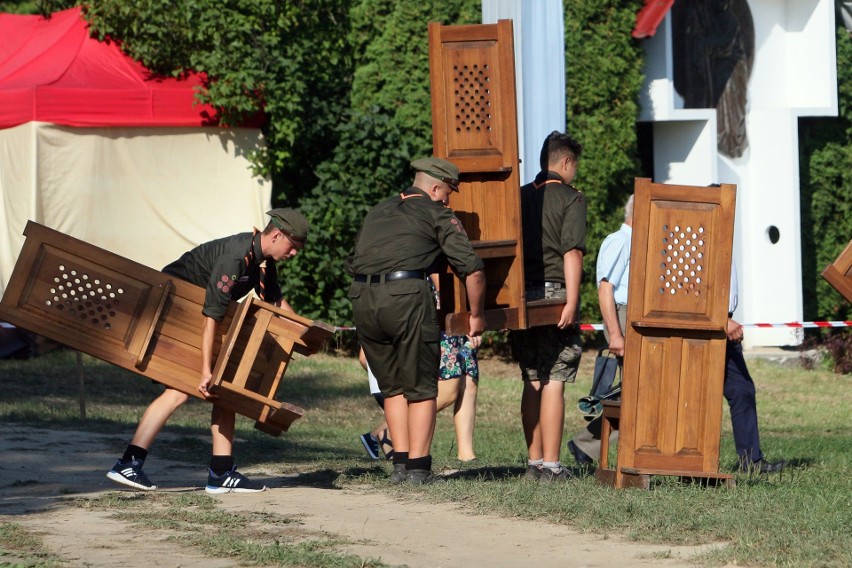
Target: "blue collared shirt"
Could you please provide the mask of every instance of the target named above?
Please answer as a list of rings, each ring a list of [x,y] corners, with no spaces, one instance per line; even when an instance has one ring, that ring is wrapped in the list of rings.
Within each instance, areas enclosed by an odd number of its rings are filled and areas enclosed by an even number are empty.
[[[614,286],[614,300],[617,305],[626,305],[628,300],[629,266],[632,231],[631,227],[626,224],[622,224],[619,230],[607,236],[601,245],[596,264],[596,281],[599,288],[601,281],[605,280]]]
[[[736,309],[738,305],[738,276],[735,262],[732,259],[729,299],[729,313],[733,313]]]

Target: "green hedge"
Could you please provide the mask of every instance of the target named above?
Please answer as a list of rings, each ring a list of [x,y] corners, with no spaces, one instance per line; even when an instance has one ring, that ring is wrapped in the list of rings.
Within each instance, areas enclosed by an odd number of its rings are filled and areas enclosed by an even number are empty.
[[[598,0],[583,2],[564,2],[566,51],[567,130],[585,145],[575,184],[587,196],[587,254],[584,259],[585,277],[581,292],[583,322],[600,321],[595,280],[595,264],[599,247],[604,237],[619,228],[623,220],[623,205],[633,190],[634,178],[640,174],[636,133],[639,94],[643,80],[642,69],[644,53],[639,42],[630,36],[641,1]]]
[[[837,21],[837,78],[839,90],[839,118],[800,118],[800,155],[803,289],[805,320],[848,320],[852,315],[850,304],[819,275],[825,267],[834,261],[852,237],[852,35]]]

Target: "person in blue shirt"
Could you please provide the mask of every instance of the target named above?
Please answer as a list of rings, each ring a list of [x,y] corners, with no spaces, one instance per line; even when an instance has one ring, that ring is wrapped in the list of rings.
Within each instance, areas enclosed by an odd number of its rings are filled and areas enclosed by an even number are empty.
[[[738,277],[736,264],[732,263],[728,318],[726,328],[727,342],[723,393],[729,405],[734,439],[740,471],[766,474],[780,471],[786,466],[786,461],[767,462],[761,450],[756,405],[756,389],[747,367],[742,351],[743,330],[742,325],[732,318],[738,304]],[[602,245],[597,265],[597,276],[599,288],[599,298],[610,350],[620,356],[624,357],[624,336],[626,329],[627,295],[633,202],[632,195],[625,207],[625,222],[619,231],[608,236]],[[578,464],[585,467],[600,459],[600,419],[595,419],[566,444]],[[617,439],[617,431],[610,439],[611,446]]]

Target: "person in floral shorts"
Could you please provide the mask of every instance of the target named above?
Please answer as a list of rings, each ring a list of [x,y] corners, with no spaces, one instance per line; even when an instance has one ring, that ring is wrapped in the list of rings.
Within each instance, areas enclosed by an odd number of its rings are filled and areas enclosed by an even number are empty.
[[[471,461],[476,458],[474,450],[474,433],[479,371],[476,351],[481,342],[481,337],[449,336],[442,333],[437,405],[438,412],[452,405],[457,444],[457,458],[463,462]]]

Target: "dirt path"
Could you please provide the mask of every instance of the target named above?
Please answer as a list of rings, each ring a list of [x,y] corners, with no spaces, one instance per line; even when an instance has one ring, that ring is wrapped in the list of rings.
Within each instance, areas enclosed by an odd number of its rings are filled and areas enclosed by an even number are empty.
[[[694,547],[653,546],[577,533],[565,527],[487,515],[472,515],[455,506],[402,502],[379,493],[300,486],[281,478],[266,481],[273,488],[261,494],[236,494],[219,497],[223,509],[256,512],[271,511],[300,518],[304,530],[333,533],[354,542],[343,551],[413,568],[488,567],[512,567],[551,564],[569,568],[661,566],[671,568],[693,566],[688,559],[700,550]],[[92,496],[116,490],[116,486],[103,475],[116,456],[105,449],[112,436],[72,431],[46,431],[7,424],[0,433],[0,521],[17,523],[43,536],[47,548],[72,566],[218,568],[241,566],[233,560],[204,557],[200,550],[168,540],[165,531],[140,530],[101,511],[76,507],[64,501],[71,496]],[[155,479],[169,479],[170,491],[202,491],[198,467],[159,459],[147,471]]]

